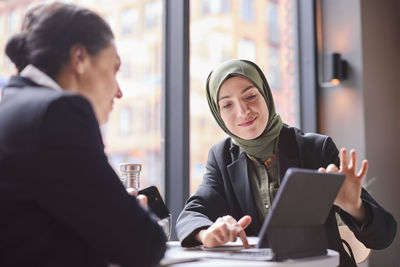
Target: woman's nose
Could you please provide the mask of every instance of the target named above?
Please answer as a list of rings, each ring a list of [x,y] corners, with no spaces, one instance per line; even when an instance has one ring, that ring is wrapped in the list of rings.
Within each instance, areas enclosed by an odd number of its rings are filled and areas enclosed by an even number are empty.
[[[117,84],[117,90],[115,96],[115,97],[119,99],[122,98],[123,94],[121,89],[120,88],[118,82]]]
[[[239,103],[239,111],[240,115],[247,115],[249,113],[249,109],[247,105],[245,104],[247,103]]]

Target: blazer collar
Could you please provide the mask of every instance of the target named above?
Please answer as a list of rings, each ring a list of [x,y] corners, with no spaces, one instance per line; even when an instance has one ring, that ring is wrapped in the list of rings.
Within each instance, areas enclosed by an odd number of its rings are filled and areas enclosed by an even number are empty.
[[[60,91],[63,89],[57,84],[58,83],[42,71],[37,68],[33,65],[29,64],[21,71],[20,76],[23,77],[27,78],[38,84],[43,87],[49,88]]]
[[[17,75],[13,75],[15,76],[11,76],[7,83],[1,92],[2,96],[2,100],[9,96],[13,95],[13,93],[21,90],[25,88],[26,87],[35,87],[35,89],[44,90],[53,90],[53,89],[45,87],[43,87],[31,80],[31,79]]]
[[[19,88],[29,86],[38,86],[38,84],[37,84],[28,78],[17,75],[13,75],[15,76],[11,76],[4,88],[4,89],[9,88]]]

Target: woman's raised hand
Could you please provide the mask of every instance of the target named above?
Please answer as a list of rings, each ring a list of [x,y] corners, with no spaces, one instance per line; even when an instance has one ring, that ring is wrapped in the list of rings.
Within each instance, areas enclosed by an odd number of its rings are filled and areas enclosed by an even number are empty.
[[[322,168],[318,169],[321,171],[332,172],[338,172],[347,175],[340,190],[334,202],[334,204],[338,206],[359,221],[363,220],[365,216],[365,208],[362,203],[361,197],[362,185],[362,181],[367,171],[368,167],[368,161],[366,160],[363,161],[362,166],[359,172],[357,174],[357,158],[355,149],[350,151],[350,162],[349,162],[346,149],[342,148],[340,152],[340,170],[334,164],[330,164],[326,169]]]
[[[248,248],[250,247],[248,243],[246,234],[244,230],[251,222],[251,217],[247,215],[242,217],[238,222],[232,216],[226,215],[226,216],[218,218],[209,228],[201,230],[196,236],[196,239],[200,242],[206,247],[215,247],[223,244],[229,241],[235,242],[238,236],[242,241],[244,248]]]

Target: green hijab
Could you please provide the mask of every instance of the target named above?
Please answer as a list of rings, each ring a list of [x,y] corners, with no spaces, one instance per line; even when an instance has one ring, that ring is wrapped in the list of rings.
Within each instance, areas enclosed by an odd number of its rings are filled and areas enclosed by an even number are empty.
[[[229,60],[221,64],[209,74],[206,84],[206,90],[207,100],[211,111],[215,119],[224,132],[228,134],[233,140],[233,142],[249,155],[258,159],[264,162],[268,157],[273,156],[276,152],[278,139],[283,123],[278,113],[276,113],[272,94],[266,79],[262,71],[255,63],[245,60],[233,59],[235,60]],[[223,82],[230,78],[237,76],[242,76],[246,78],[256,86],[266,101],[269,113],[269,118],[265,129],[259,137],[251,140],[246,140],[239,137],[230,132],[221,118],[218,102],[218,98],[219,90]]]

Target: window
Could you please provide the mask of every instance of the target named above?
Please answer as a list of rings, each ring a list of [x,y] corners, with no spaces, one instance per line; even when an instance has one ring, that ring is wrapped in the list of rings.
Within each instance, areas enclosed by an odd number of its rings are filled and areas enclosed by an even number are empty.
[[[5,29],[5,18],[3,14],[0,14],[0,36],[1,36],[6,34]]]
[[[95,0],[78,0],[77,3],[79,5],[88,7],[94,9],[93,7],[96,5]],[[45,1],[47,0],[43,1],[44,2],[48,3],[51,2],[55,2],[50,0]]]
[[[137,32],[138,31],[139,15],[139,11],[135,8],[129,8],[124,10],[123,10],[121,14],[121,33],[123,36],[132,34]]]
[[[121,62],[120,73],[123,78],[128,79],[131,77],[132,77],[133,72],[132,68],[132,64],[128,57],[127,59],[121,59]]]
[[[221,0],[219,1],[220,5],[220,13],[229,13],[230,9],[230,0]]]
[[[266,74],[266,78],[267,78],[271,89],[274,91],[279,90],[281,86],[281,81],[280,83],[281,77],[279,53],[279,49],[278,49],[274,47],[270,47],[268,51],[267,61],[268,63],[268,70]]]
[[[190,89],[190,181],[190,192],[193,193],[202,179],[209,148],[227,135],[219,129],[209,110],[204,92],[204,86],[208,73],[220,63],[228,59],[241,57],[255,61],[265,73],[272,89],[276,107],[284,122],[299,127],[299,106],[297,36],[297,0],[192,0],[190,4]],[[113,167],[118,171],[118,165],[122,162],[142,163],[142,186],[154,184],[164,193],[164,177],[161,127],[162,117],[161,100],[162,66],[162,30],[163,2],[170,3],[174,0],[138,0],[134,1],[118,0],[111,2],[107,0],[87,0],[82,2],[70,0],[76,3],[85,5],[98,11],[110,24],[115,34],[117,47],[121,56],[122,64],[118,79],[124,95],[121,100],[116,101],[108,123],[102,129],[106,152]],[[11,34],[8,30],[9,22],[15,20],[8,16],[13,9],[9,7],[16,1],[6,1],[0,8],[0,16],[4,21],[4,34],[0,35],[0,43],[4,44]],[[0,74],[7,79],[14,69],[5,57],[0,63]],[[39,2],[41,0],[27,0],[26,5]],[[130,115],[131,127],[124,125]],[[172,191],[170,199],[176,197]]]
[[[18,31],[22,22],[21,18],[19,17],[18,10],[14,9],[16,10],[12,10],[8,15],[7,20],[7,31],[9,34],[14,33]]]
[[[267,4],[266,20],[268,32],[268,41],[273,45],[278,45],[280,42],[279,14],[278,13],[279,11],[277,3],[271,2]]]
[[[237,57],[241,59],[244,59],[256,62],[256,46],[254,42],[254,41],[247,39],[242,39],[244,40],[240,40],[238,44],[238,55]]]
[[[145,7],[145,24],[147,29],[154,28],[160,26],[161,22],[162,8],[162,1],[158,0],[156,1],[148,2]]]
[[[254,7],[254,0],[240,0],[241,5],[240,6],[240,15],[242,19],[246,22],[250,23],[254,22],[255,18]]]
[[[119,115],[120,116],[119,121],[119,134],[122,136],[127,136],[131,134],[132,132],[132,111],[130,107],[124,107],[126,108],[121,108]]]
[[[118,78],[119,84],[123,92],[123,98],[114,103],[114,109],[110,116],[106,139],[106,152],[116,170],[122,161],[142,164],[141,179],[141,187],[153,185],[158,187],[162,195],[164,194],[164,179],[162,167],[163,160],[161,150],[161,118],[160,114],[161,92],[161,67],[156,67],[156,61],[161,53],[162,31],[161,24],[162,12],[162,0],[150,1],[136,1],[134,7],[126,8],[126,0],[114,1],[112,6],[108,1],[102,8],[108,8],[111,16],[121,10],[120,26],[121,34],[116,34],[116,44],[122,60],[121,70]],[[152,31],[140,30],[141,25],[147,28],[151,27]],[[119,130],[122,135],[115,135]],[[111,11],[110,6],[116,9]]]
[[[201,13],[204,14],[217,14],[228,13],[228,12],[230,8],[230,0],[201,0]]]
[[[190,194],[192,194],[201,182],[205,171],[205,166],[209,149],[215,144],[227,136],[216,123],[208,108],[205,92],[205,83],[208,75],[212,69],[225,60],[233,58],[242,58],[256,62],[264,72],[272,89],[276,108],[280,114],[284,122],[294,126],[300,126],[296,115],[299,111],[298,87],[297,34],[296,0],[283,1],[245,0],[231,1],[228,12],[218,15],[212,14],[210,5],[207,10],[204,4],[215,1],[202,1],[203,5],[199,5],[197,0],[192,0],[190,8],[191,17],[190,26],[190,65]],[[267,10],[265,19],[255,20],[255,10]],[[285,41],[284,45],[280,43],[281,39]],[[243,20],[250,23],[243,23]]]

